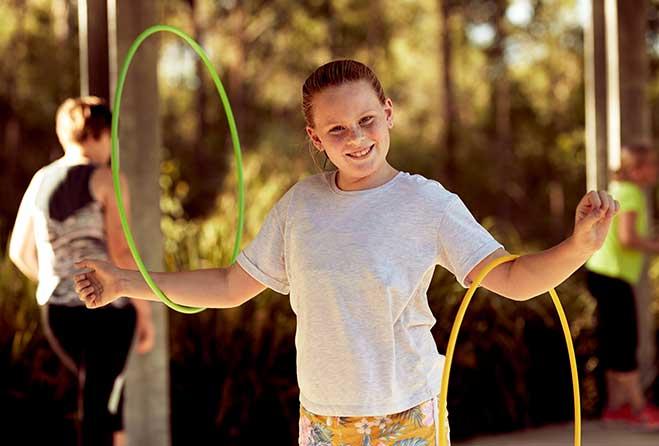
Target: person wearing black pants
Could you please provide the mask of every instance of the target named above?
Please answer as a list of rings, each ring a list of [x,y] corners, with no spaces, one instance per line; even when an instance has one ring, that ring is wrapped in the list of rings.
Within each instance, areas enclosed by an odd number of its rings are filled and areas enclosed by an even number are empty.
[[[122,308],[107,307],[99,311],[93,311],[83,307],[69,307],[61,305],[46,305],[43,312],[46,336],[51,346],[63,362],[78,378],[78,408],[80,417],[83,421],[80,431],[80,443],[86,445],[113,446],[113,432],[123,431],[123,373],[133,340],[135,330],[136,314],[133,305]]]
[[[606,401],[602,419],[605,423],[619,423],[659,431],[659,409],[647,400],[641,381],[637,358],[638,337],[637,306],[634,287],[641,279],[645,254],[659,254],[659,241],[651,237],[645,190],[656,185],[658,174],[658,164],[656,152],[647,145],[622,146],[620,167],[614,174],[609,189],[611,194],[620,204],[620,212],[614,219],[604,244],[586,263],[588,290],[597,302],[598,322],[597,331],[601,362],[606,378]]]
[[[73,276],[80,271],[74,264],[84,258],[102,259],[128,269],[137,269],[123,234],[113,187],[112,171],[109,167],[111,112],[104,100],[94,97],[69,98],[58,108],[56,130],[64,151],[64,156],[39,169],[33,177],[20,204],[10,242],[9,255],[14,264],[29,278],[38,282],[36,300],[43,310],[45,331],[52,346],[67,367],[75,373],[78,380],[79,446],[122,446],[124,442],[122,401],[123,389],[123,372],[135,336],[136,350],[140,353],[147,353],[153,346],[154,334],[150,304],[122,297],[101,312],[88,310],[76,294]],[[127,218],[131,218],[128,186],[124,177],[120,177]],[[61,444],[56,437],[53,442]]]

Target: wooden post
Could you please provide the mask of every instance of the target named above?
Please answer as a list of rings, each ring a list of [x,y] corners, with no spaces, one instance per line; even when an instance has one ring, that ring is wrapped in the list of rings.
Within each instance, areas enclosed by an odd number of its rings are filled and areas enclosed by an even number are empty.
[[[78,0],[78,7],[80,62],[80,96],[94,95],[109,100],[109,67],[108,44],[108,26],[106,0]]]
[[[607,126],[607,92],[606,57],[604,11],[604,0],[591,0],[590,14],[586,22],[584,31],[585,83],[585,108],[586,132],[585,136],[586,152],[587,190],[605,190],[608,185]]]

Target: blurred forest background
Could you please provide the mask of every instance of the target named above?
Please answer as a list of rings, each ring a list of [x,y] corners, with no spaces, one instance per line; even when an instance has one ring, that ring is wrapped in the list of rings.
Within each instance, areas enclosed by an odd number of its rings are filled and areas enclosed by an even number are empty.
[[[351,57],[369,64],[380,78],[396,110],[389,160],[394,167],[438,180],[461,196],[477,218],[513,253],[524,253],[546,248],[571,234],[576,204],[585,191],[583,24],[585,5],[577,0],[242,0],[160,0],[160,22],[183,28],[204,46],[221,75],[236,116],[244,152],[246,207],[244,244],[254,237],[271,205],[295,182],[322,169],[324,158],[312,159],[301,113],[301,84],[315,67],[334,58]],[[18,204],[35,170],[62,155],[54,130],[54,113],[63,99],[80,94],[76,2],[67,0],[0,0],[0,273],[0,419],[19,430],[35,422],[51,433],[64,430],[74,414],[76,385],[45,342],[34,296],[35,285],[22,276],[5,255]],[[240,308],[188,316],[170,312],[172,444],[257,444],[265,433],[279,444],[296,444],[298,400],[294,343],[295,319],[286,297],[268,290]],[[163,35],[158,69],[165,160],[161,167],[161,223],[168,271],[227,265],[231,260],[236,221],[236,183],[231,142],[221,104],[205,69],[184,42]],[[452,369],[449,406],[453,439],[572,419],[572,402],[568,359],[558,320],[548,295],[517,304],[481,290],[465,319]],[[593,418],[600,412],[602,381],[594,336],[594,302],[585,290],[581,271],[558,289],[570,322],[580,369],[584,416]],[[429,291],[429,301],[438,321],[433,331],[442,353],[463,291],[450,274],[438,268]],[[652,134],[659,134],[659,1],[652,0],[648,22]],[[659,265],[653,264],[650,271],[657,284]]]

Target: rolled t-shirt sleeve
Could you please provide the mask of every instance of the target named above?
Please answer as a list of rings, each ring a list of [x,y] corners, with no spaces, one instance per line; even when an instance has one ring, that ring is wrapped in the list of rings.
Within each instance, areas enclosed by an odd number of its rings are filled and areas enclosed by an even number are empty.
[[[280,220],[277,203],[272,208],[267,215],[264,222],[256,236],[250,244],[241,251],[236,260],[243,269],[254,278],[266,286],[281,294],[289,294],[289,288],[285,259],[284,228]]]
[[[457,195],[453,195],[440,220],[438,231],[438,253],[437,264],[449,270],[463,287],[467,288],[471,283],[465,283],[467,276],[475,266],[493,252],[503,247],[491,234],[478,223],[462,201]]]

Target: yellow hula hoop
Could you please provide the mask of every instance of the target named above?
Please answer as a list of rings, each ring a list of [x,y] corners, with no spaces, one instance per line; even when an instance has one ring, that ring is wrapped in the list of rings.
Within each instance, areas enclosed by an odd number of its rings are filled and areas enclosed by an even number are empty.
[[[516,255],[507,255],[496,259],[486,266],[478,275],[469,288],[460,306],[450,334],[442,377],[439,401],[439,420],[440,446],[447,446],[446,429],[447,394],[451,365],[459,330],[468,306],[476,290],[487,275],[495,268],[504,263],[512,261],[520,256]],[[552,288],[549,292],[559,317],[563,331],[570,361],[572,381],[574,406],[574,446],[581,446],[581,418],[579,385],[575,354],[570,332],[566,317],[556,291]]]

